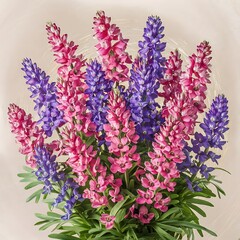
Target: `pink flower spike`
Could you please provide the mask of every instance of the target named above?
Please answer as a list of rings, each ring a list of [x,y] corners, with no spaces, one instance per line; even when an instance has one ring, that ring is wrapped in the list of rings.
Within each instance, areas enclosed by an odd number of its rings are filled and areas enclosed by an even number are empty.
[[[35,146],[43,144],[44,136],[44,132],[40,129],[38,128],[37,123],[32,120],[32,116],[31,114],[27,115],[25,111],[16,105],[15,104],[11,104],[8,109],[8,117],[11,128],[11,132],[15,134],[15,137],[17,141],[20,145],[19,152],[22,154],[26,155],[26,164],[30,166],[31,168],[35,168],[36,166],[36,161],[34,158],[35,150]]]
[[[149,213],[147,207],[143,206],[141,206],[139,210],[139,215],[138,217],[141,222],[145,224],[151,223],[150,222],[154,217],[154,213]]]
[[[100,221],[105,225],[106,229],[112,229],[114,225],[114,222],[116,218],[115,216],[111,216],[108,214],[102,214],[100,218]]]
[[[99,43],[96,46],[98,52],[100,56],[102,61],[102,65],[108,79],[119,82],[120,81],[126,81],[129,79],[128,74],[129,70],[127,64],[131,63],[131,59],[126,50],[128,40],[123,38],[119,28],[115,24],[111,24],[111,18],[106,16],[103,11],[99,11],[94,19],[94,25],[93,29],[96,37]]]

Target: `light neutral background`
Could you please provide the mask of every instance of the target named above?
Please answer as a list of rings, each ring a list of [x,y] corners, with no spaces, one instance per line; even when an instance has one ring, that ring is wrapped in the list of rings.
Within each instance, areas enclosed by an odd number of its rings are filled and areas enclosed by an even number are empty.
[[[202,220],[202,224],[218,232],[218,238],[213,238],[207,235],[202,239],[235,240],[240,239],[240,189],[239,184],[240,156],[240,69],[240,0],[203,0],[199,1],[189,0],[123,0],[119,1],[109,0],[28,0],[0,0],[0,135],[0,240],[47,240],[47,232],[38,232],[37,228],[33,226],[35,221],[34,212],[42,212],[46,210],[44,206],[31,203],[26,204],[25,199],[31,193],[23,190],[24,184],[19,183],[17,175],[24,164],[24,157],[18,153],[18,148],[10,131],[6,115],[8,104],[14,102],[33,114],[33,108],[21,69],[21,62],[24,57],[30,57],[55,80],[56,76],[55,72],[56,66],[53,62],[53,58],[48,45],[45,30],[45,24],[49,21],[55,22],[61,27],[62,31],[68,33],[70,38],[80,44],[80,49],[88,58],[95,57],[94,44],[92,37],[92,19],[97,10],[104,10],[121,29],[125,37],[130,39],[128,51],[132,54],[137,52],[137,41],[140,37],[148,15],[160,15],[165,26],[165,39],[168,43],[167,52],[179,48],[183,55],[190,54],[195,50],[195,46],[202,40],[210,41],[213,49],[213,60],[212,85],[209,90],[208,102],[219,93],[224,93],[229,98],[230,106],[230,130],[228,136],[229,145],[223,152],[223,157],[220,162],[220,166],[229,170],[232,174],[219,173],[219,178],[223,180],[223,187],[228,195],[220,200],[214,200],[215,208],[207,209],[208,218]]]

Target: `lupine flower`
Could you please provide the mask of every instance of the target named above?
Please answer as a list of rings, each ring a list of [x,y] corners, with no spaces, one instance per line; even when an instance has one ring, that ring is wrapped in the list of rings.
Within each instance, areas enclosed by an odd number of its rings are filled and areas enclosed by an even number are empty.
[[[53,132],[57,127],[61,126],[64,122],[63,117],[63,113],[57,108],[58,104],[57,100],[55,82],[49,83],[49,76],[36,65],[36,63],[32,63],[32,59],[25,58],[23,62],[23,66],[22,70],[27,74],[23,77],[26,79],[26,83],[30,86],[29,89],[32,93],[31,97],[36,99],[34,100],[35,104],[35,109],[38,113],[40,118],[39,122],[44,124],[42,127],[45,132],[47,136],[51,136]]]
[[[200,126],[204,131],[208,142],[210,147],[213,148],[217,148],[222,149],[222,146],[227,142],[222,140],[224,140],[224,135],[223,135],[228,129],[227,124],[229,123],[228,116],[228,101],[225,96],[221,95],[218,95],[214,100],[208,113],[207,113],[203,123],[200,124]]]
[[[159,17],[149,17],[147,22],[147,26],[144,30],[144,34],[143,36],[144,40],[139,42],[139,58],[134,62],[133,67],[131,71],[131,76],[130,83],[127,95],[127,99],[129,107],[131,110],[132,118],[136,124],[136,129],[141,139],[153,140],[154,134],[159,131],[161,124],[163,120],[158,109],[160,107],[156,100],[158,96],[158,89],[160,85],[158,79],[163,78],[165,58],[161,56],[163,51],[164,51],[166,43],[161,42],[162,37],[165,36],[162,33],[164,28],[161,21]]]
[[[175,52],[171,52],[169,57],[166,62],[166,67],[165,71],[164,76],[160,81],[160,82],[163,86],[163,92],[159,93],[159,96],[164,98],[164,104],[166,105],[167,102],[171,99],[175,98],[176,96],[182,92],[182,88],[180,82],[180,78],[182,71],[182,61],[179,52],[176,50]]]
[[[189,99],[193,99],[194,103],[195,108],[196,107],[197,111],[201,113],[206,107],[204,101],[206,97],[207,83],[210,83],[209,77],[209,73],[211,72],[210,68],[210,64],[211,56],[210,58],[211,51],[211,47],[208,42],[204,41],[198,45],[197,48],[197,54],[193,54],[193,55],[189,57],[189,64],[187,68],[187,71],[182,73],[180,78],[182,79],[180,80],[184,93],[188,95]]]
[[[204,134],[196,132],[193,139],[191,141],[192,145],[186,145],[185,150],[187,154],[187,160],[182,163],[178,165],[178,169],[182,171],[189,169],[192,174],[197,174],[199,171],[203,177],[208,178],[210,173],[215,169],[212,167],[207,167],[205,162],[210,159],[214,162],[218,163],[217,161],[220,157],[220,155],[216,154],[209,149],[213,148],[217,148],[221,149],[226,142],[224,139],[224,134],[228,129],[227,124],[229,123],[228,116],[228,101],[223,95],[219,95],[214,99],[209,112],[207,112],[203,122],[200,126],[204,132]],[[187,179],[187,183],[190,188],[195,190],[192,186],[189,179]],[[195,159],[189,155],[191,153],[195,154]],[[197,167],[197,162],[200,162],[201,164]]]
[[[116,95],[112,92],[110,92],[109,104],[109,108],[107,116],[107,119],[109,123],[104,125],[104,129],[106,134],[106,140],[109,144],[108,148],[110,152],[115,154],[116,158],[110,157],[108,159],[111,164],[110,170],[114,173],[118,172],[125,173],[128,169],[132,167],[132,161],[139,162],[139,158],[140,158],[139,154],[135,153],[136,149],[134,146],[137,142],[139,137],[135,132],[135,127],[132,121],[130,121],[130,110],[127,110],[126,106],[126,102],[124,101],[123,97]],[[134,145],[130,150],[130,144]]]
[[[99,11],[94,19],[94,25],[93,29],[94,31],[94,35],[98,41],[96,48],[101,58],[103,70],[106,74],[106,78],[115,82],[123,81],[127,81],[129,79],[128,74],[129,70],[127,64],[131,63],[131,59],[127,52],[125,51],[127,46],[128,39],[123,38],[119,28],[115,24],[111,24],[111,18],[106,16],[103,11]]]
[[[106,80],[105,78],[105,74],[102,70],[102,68],[100,64],[95,60],[88,65],[86,72],[86,83],[88,86],[87,90],[85,92],[89,97],[89,99],[86,104],[87,104],[88,109],[91,111],[92,115],[92,121],[96,124],[98,132],[101,132],[103,129],[103,124],[107,124],[106,116],[108,108],[107,109],[108,94],[111,90],[113,83],[111,80]]]
[[[69,220],[72,213],[72,210],[74,206],[77,201],[81,201],[83,200],[82,196],[79,192],[78,190],[79,186],[72,178],[68,178],[64,183],[64,184],[61,189],[61,193],[58,195],[53,204],[54,208],[55,207],[60,203],[63,202],[67,197],[66,203],[64,207],[66,214],[61,217],[64,220]],[[71,194],[70,197],[67,193],[70,188],[71,192]]]
[[[58,169],[58,165],[56,161],[56,156],[51,154],[45,146],[38,147],[38,145],[35,149],[35,154],[34,156],[36,160],[37,165],[37,169],[34,174],[38,177],[38,180],[43,182],[45,186],[44,185],[43,192],[41,193],[45,194],[50,193],[53,189],[51,182],[51,181],[56,182],[60,180],[64,177],[62,173],[59,173]]]
[[[36,166],[36,161],[34,157],[35,153],[35,149],[36,145],[41,145],[43,142],[44,134],[42,130],[37,126],[37,123],[32,120],[32,115],[30,114],[27,115],[25,111],[16,105],[11,103],[8,109],[8,115],[9,121],[11,128],[12,133],[14,133],[17,141],[20,145],[19,152],[27,156],[26,158],[26,162],[31,168],[35,168]]]
[[[102,214],[100,218],[100,221],[105,225],[106,229],[110,229],[113,228],[114,224],[114,222],[116,218],[115,216],[111,216],[108,214]]]
[[[147,62],[147,64],[152,65],[154,70],[154,74],[156,79],[159,79],[163,77],[165,61],[165,57],[162,57],[162,52],[165,50],[166,44],[165,42],[161,42],[161,40],[164,36],[163,32],[164,28],[164,26],[163,26],[160,18],[156,16],[150,16],[152,17],[148,17],[148,19],[146,23],[146,28],[144,28],[143,41],[139,41],[138,45],[140,49],[139,50],[139,55],[142,61]]]
[[[83,80],[85,76],[85,72],[81,70],[85,65],[85,60],[82,55],[76,55],[76,51],[78,47],[74,42],[68,42],[66,34],[61,36],[60,28],[55,24],[50,23],[46,27],[49,43],[51,44],[54,55],[56,57],[55,61],[61,65],[58,69],[58,75],[60,76],[60,80],[57,84],[57,93],[59,105],[58,108],[64,112],[64,118],[67,122],[72,123],[74,122],[76,127],[78,131],[82,131],[86,136],[91,136],[95,134],[96,126],[91,121],[91,114],[87,110],[86,102],[87,96],[85,93],[87,86]]]

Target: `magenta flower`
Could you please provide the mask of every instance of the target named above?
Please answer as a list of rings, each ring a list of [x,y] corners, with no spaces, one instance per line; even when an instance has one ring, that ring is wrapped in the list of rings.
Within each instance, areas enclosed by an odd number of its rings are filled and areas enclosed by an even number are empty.
[[[146,192],[139,189],[137,191],[139,196],[136,200],[137,203],[139,204],[143,204],[147,203],[148,204],[152,204],[153,202],[154,192],[150,190],[147,190]]]
[[[130,162],[128,157],[124,156],[117,158],[108,157],[108,159],[111,164],[110,169],[112,173],[118,173],[116,172],[124,173],[129,169],[132,167],[132,163]]]
[[[166,206],[170,203],[171,199],[168,197],[164,199],[161,193],[157,193],[155,196],[154,200],[155,202],[154,206],[155,208],[161,210],[159,211],[166,212],[168,210],[168,206]]]
[[[103,176],[99,176],[97,180],[98,181],[92,180],[91,179],[89,183],[90,185],[90,190],[93,190],[97,192],[103,192],[105,191],[107,187],[107,183],[104,178]]]
[[[129,146],[127,145],[128,141],[129,140],[125,137],[124,137],[120,139],[117,137],[113,137],[111,140],[111,145],[109,147],[109,152],[113,153],[117,153],[121,152],[123,153],[128,151],[129,150]]]
[[[150,190],[155,191],[160,185],[160,183],[158,179],[155,179],[153,175],[149,173],[148,173],[145,175],[146,177],[147,178],[143,177],[141,179],[142,186]]]
[[[100,218],[100,221],[105,225],[106,229],[110,229],[113,228],[114,224],[114,222],[116,218],[115,216],[111,216],[108,214],[102,214]]]
[[[149,213],[147,207],[143,206],[141,206],[139,210],[139,213],[138,218],[143,224],[147,224],[151,222],[150,221],[154,218],[154,213]]]
[[[109,191],[109,195],[113,198],[111,198],[112,202],[118,202],[124,200],[124,198],[122,194],[120,194],[120,189],[119,187],[115,187],[115,188]]]

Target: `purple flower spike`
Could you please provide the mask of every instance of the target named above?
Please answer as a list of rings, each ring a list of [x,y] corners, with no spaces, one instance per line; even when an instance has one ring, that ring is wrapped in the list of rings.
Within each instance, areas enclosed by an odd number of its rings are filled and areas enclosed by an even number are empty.
[[[51,154],[47,149],[46,146],[41,146],[43,147],[38,147],[35,149],[36,153],[35,157],[38,169],[35,172],[35,174],[38,178],[38,180],[43,182],[44,183],[43,194],[45,194],[50,193],[53,189],[51,182],[56,182],[60,181],[63,177],[63,174],[58,172],[58,165],[56,161],[56,156]]]
[[[140,57],[145,61],[147,60],[148,64],[152,64],[156,78],[159,79],[163,77],[165,63],[166,59],[162,56],[162,52],[165,50],[166,44],[165,42],[161,42],[161,40],[164,36],[163,32],[164,28],[164,26],[162,26],[162,23],[160,18],[156,16],[149,16],[146,24],[146,28],[144,28],[144,32],[143,36],[144,40],[139,42],[138,44],[140,48],[139,53]]]
[[[53,131],[64,123],[63,117],[63,113],[57,109],[58,103],[56,93],[56,89],[55,82],[49,83],[49,76],[36,65],[36,63],[32,63],[32,59],[25,58],[22,63],[23,67],[22,70],[27,74],[23,77],[26,79],[26,83],[29,85],[29,89],[32,93],[31,98],[34,98],[35,105],[34,109],[37,111],[40,118],[39,123],[43,123],[42,127],[47,136],[51,136]]]
[[[95,60],[94,59],[88,66],[86,70],[86,82],[88,86],[88,87],[85,92],[89,96],[89,100],[87,102],[87,108],[91,111],[92,115],[92,120],[96,125],[99,132],[103,131],[103,125],[107,123],[106,115],[108,109],[107,104],[108,98],[108,94],[111,90],[112,89],[113,81],[107,80],[106,81],[105,75],[100,64]]]
[[[79,192],[79,186],[72,178],[68,178],[65,182],[62,188],[61,187],[61,192],[55,200],[53,206],[57,206],[58,204],[62,202],[67,198],[66,203],[64,207],[66,214],[61,217],[64,220],[69,220],[72,213],[72,209],[77,201],[81,201],[83,200],[82,196]],[[71,194],[69,196],[69,190],[71,190]]]
[[[228,116],[228,101],[224,95],[219,95],[214,99],[209,111],[206,115],[204,119],[204,123],[201,123],[200,126],[203,130],[204,134],[196,132],[193,139],[191,140],[192,146],[186,146],[184,151],[187,159],[180,164],[178,164],[178,169],[182,172],[188,169],[191,174],[197,174],[199,171],[202,177],[209,178],[209,174],[215,169],[212,167],[207,167],[206,161],[210,159],[214,162],[218,164],[218,160],[222,156],[217,154],[212,151],[215,147],[221,149],[226,142],[224,139],[224,134],[228,129],[227,124],[229,123]],[[195,154],[195,159],[189,154]],[[189,178],[187,181],[188,186],[190,186],[189,183]]]
[[[143,36],[144,40],[139,42],[139,59],[136,60],[131,71],[131,77],[128,92],[125,96],[132,114],[132,118],[136,125],[136,129],[141,139],[153,140],[154,134],[159,131],[161,123],[163,122],[158,108],[160,107],[156,100],[158,96],[158,90],[160,85],[158,80],[163,77],[165,59],[162,55],[166,45],[166,43],[162,43],[161,40],[164,35],[162,33],[164,28],[159,17],[148,17],[147,26],[144,30],[144,34]]]
[[[227,142],[222,140],[224,140],[224,133],[229,129],[227,126],[229,122],[228,117],[228,102],[227,98],[223,95],[218,95],[214,100],[209,111],[206,115],[205,120],[204,118],[204,123],[200,124],[200,126],[204,131],[206,135],[206,137],[210,147],[222,149],[222,146]]]

